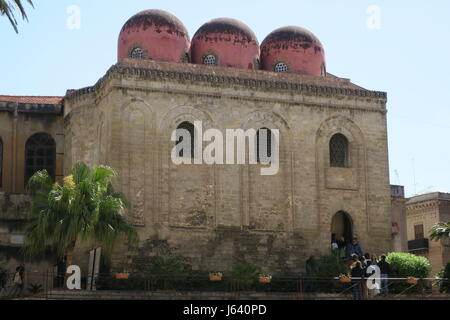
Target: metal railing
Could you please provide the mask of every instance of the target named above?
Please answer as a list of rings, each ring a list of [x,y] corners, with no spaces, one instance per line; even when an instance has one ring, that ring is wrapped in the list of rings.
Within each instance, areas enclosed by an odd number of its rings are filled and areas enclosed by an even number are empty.
[[[412,299],[441,299],[450,300],[450,294],[440,293],[439,286],[449,279],[428,278],[424,279],[400,278],[378,279],[374,280],[383,280],[389,295],[383,296],[384,290],[383,286],[375,286],[372,290],[367,287],[368,279],[354,278],[350,279],[332,278],[322,278],[299,276],[277,276],[263,283],[258,279],[239,279],[225,276],[219,281],[211,281],[207,275],[174,276],[154,275],[140,273],[122,274],[122,279],[118,279],[116,274],[100,274],[94,277],[94,290],[88,290],[88,283],[92,283],[89,278],[83,277],[81,283],[81,290],[68,291],[64,287],[64,275],[50,271],[43,273],[26,272],[25,281],[19,297],[29,299],[74,299],[78,300],[83,299],[103,300],[116,299],[176,299],[181,297],[195,300],[213,297],[219,300],[224,299],[238,300],[244,299],[321,300],[345,300]],[[7,276],[4,290],[0,288],[0,299],[14,299],[11,295],[14,291],[13,274]]]

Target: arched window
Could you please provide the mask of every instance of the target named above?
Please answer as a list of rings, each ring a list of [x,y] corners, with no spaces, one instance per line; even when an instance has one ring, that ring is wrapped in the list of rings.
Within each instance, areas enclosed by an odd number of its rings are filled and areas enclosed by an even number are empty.
[[[3,164],[3,144],[1,136],[0,139],[0,187],[2,187],[2,183],[3,179],[2,181]]]
[[[287,64],[285,63],[279,63],[275,65],[274,70],[276,72],[280,73],[284,73],[289,71],[289,68]]]
[[[190,156],[185,154],[185,150],[180,145],[183,141],[184,137],[183,133],[179,131],[182,130],[186,130],[190,135],[190,141],[191,153],[190,157],[193,159],[195,156],[195,128],[193,124],[189,122],[182,122],[177,128],[177,140],[176,144],[178,148],[177,151],[178,156],[182,158]]]
[[[27,184],[29,179],[38,171],[47,170],[48,174],[55,180],[56,151],[56,144],[53,138],[49,134],[43,133],[38,133],[29,138],[26,144],[25,151],[25,185]]]
[[[216,56],[209,54],[211,55],[207,55],[205,58],[204,57],[203,64],[213,66],[217,65],[217,60]]]
[[[344,135],[340,134],[335,134],[332,138],[330,142],[330,161],[331,167],[345,168],[349,167],[349,144],[348,140]]]
[[[133,49],[131,53],[131,58],[134,59],[145,59],[145,53],[143,49],[139,47],[137,47]]]
[[[257,145],[257,162],[260,163],[266,163],[271,162],[272,153],[272,149],[274,141],[274,138],[271,130],[267,128],[261,128],[261,129],[257,131],[257,137],[256,141]]]

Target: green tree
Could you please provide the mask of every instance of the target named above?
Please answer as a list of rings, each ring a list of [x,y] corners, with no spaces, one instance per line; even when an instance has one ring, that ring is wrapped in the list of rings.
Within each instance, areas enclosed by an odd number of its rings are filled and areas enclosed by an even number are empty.
[[[23,20],[29,21],[28,20],[28,18],[26,14],[25,9],[22,3],[22,0],[11,0],[13,1],[5,0],[0,0],[0,15],[6,15],[6,16],[9,20],[16,33],[18,33],[18,23],[16,19],[14,14],[14,10],[18,9],[19,10]],[[30,4],[33,8],[34,6],[31,0],[26,0],[26,2]]]
[[[242,290],[249,290],[257,281],[262,271],[261,267],[257,266],[257,265],[245,262],[241,262],[233,266],[231,273],[233,280],[237,280],[239,283],[239,288]]]
[[[102,166],[91,169],[83,163],[78,163],[74,167],[70,176],[66,177],[63,185],[53,182],[47,171],[41,171],[32,176],[28,184],[28,188],[31,198],[31,204],[28,216],[28,224],[25,239],[24,251],[30,255],[37,255],[45,252],[49,249],[56,252],[60,258],[66,257],[67,265],[72,265],[74,248],[79,241],[93,241],[102,246],[104,252],[109,255],[112,251],[119,235],[125,235],[130,244],[136,244],[138,240],[137,233],[133,227],[128,224],[122,215],[127,203],[124,197],[119,193],[115,192],[112,184],[114,179],[117,175],[116,171],[109,167]]]
[[[431,232],[430,236],[431,240],[438,241],[450,238],[450,222],[448,223],[444,223],[442,222],[437,224],[429,231]]]

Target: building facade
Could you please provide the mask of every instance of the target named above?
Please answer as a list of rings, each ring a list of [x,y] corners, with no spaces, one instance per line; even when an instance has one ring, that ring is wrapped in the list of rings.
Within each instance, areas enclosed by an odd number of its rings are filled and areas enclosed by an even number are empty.
[[[391,185],[391,206],[392,228],[393,250],[395,252],[408,252],[407,228],[406,209],[406,204],[407,200],[405,197],[405,190],[404,186]]]
[[[432,275],[438,273],[450,260],[450,243],[448,239],[436,242],[429,240],[429,236],[431,228],[438,223],[450,221],[450,194],[446,193],[430,193],[413,197],[408,200],[406,204],[407,220],[407,228],[408,248],[411,253],[426,257],[430,262],[432,266]]]
[[[118,61],[95,86],[67,92],[66,96],[47,106],[22,106],[34,111],[29,116],[13,110],[14,101],[0,115],[5,124],[0,133],[3,142],[3,192],[22,194],[26,176],[40,166],[27,167],[26,143],[34,134],[49,133],[54,143],[41,137],[46,151],[55,149],[54,179],[68,173],[75,162],[82,161],[91,166],[108,165],[118,170],[117,189],[124,193],[133,206],[124,214],[137,229],[141,240],[141,250],[133,255],[128,255],[126,244],[122,244],[114,256],[114,264],[127,263],[157,255],[179,256],[195,271],[229,270],[238,260],[260,264],[267,272],[296,273],[303,270],[305,261],[311,254],[330,251],[331,234],[348,239],[357,236],[366,252],[385,253],[392,249],[391,200],[389,182],[386,109],[386,93],[367,90],[327,73],[324,47],[313,34],[303,28],[289,27],[276,30],[260,45],[252,31],[241,22],[231,19],[218,19],[206,23],[191,40],[185,28],[177,18],[163,11],[149,10],[137,14],[126,23],[119,36]],[[279,172],[272,176],[261,176],[260,171],[264,164],[227,165],[223,164],[175,165],[171,156],[176,143],[170,137],[179,128],[192,128],[196,121],[202,121],[203,130],[217,129],[224,133],[228,129],[279,130]],[[83,267],[87,264],[89,247],[79,247],[78,260]]]

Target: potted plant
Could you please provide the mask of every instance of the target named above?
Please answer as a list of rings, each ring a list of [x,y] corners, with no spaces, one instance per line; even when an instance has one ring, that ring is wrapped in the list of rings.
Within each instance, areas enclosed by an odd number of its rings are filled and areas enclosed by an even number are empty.
[[[345,274],[341,274],[339,277],[339,281],[343,283],[350,283],[352,280],[350,276],[349,278],[349,276]]]
[[[267,274],[261,274],[259,277],[259,282],[262,283],[271,283],[272,279],[272,276]]]
[[[129,279],[129,277],[130,275],[126,269],[122,269],[125,271],[118,273],[116,273],[115,278],[121,280],[125,280]]]
[[[213,272],[209,274],[210,281],[222,281],[223,275],[223,273],[219,272]]]
[[[413,285],[417,285],[418,283],[418,279],[413,277],[408,277],[406,281],[408,284]]]

